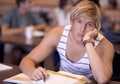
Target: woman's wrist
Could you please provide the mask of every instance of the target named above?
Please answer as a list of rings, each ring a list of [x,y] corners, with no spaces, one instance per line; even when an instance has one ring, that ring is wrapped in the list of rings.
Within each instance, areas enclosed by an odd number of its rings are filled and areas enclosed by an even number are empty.
[[[94,46],[94,40],[90,38],[85,40],[84,39],[83,44],[84,46],[89,43],[92,43]]]
[[[30,78],[35,69],[32,69],[34,70],[30,70],[28,73],[28,76],[30,76]]]

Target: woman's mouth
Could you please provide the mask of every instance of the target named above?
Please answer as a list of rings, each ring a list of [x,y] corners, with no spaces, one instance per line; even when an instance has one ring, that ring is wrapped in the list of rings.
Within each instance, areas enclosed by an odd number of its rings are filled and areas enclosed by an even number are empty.
[[[85,35],[83,34],[77,34],[78,37],[83,37]]]

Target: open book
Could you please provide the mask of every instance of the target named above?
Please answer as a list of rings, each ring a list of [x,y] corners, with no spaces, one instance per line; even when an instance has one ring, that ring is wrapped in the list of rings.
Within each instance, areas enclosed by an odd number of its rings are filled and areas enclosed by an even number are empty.
[[[70,84],[85,84],[87,82],[91,82],[87,77],[80,75],[76,75],[66,72],[62,71],[56,72],[48,70],[47,71],[49,75],[49,77],[50,78],[46,79],[45,83],[43,80],[35,81],[31,80],[28,76],[23,73],[19,74],[4,80],[5,82],[9,82],[23,84],[67,84],[65,83]]]

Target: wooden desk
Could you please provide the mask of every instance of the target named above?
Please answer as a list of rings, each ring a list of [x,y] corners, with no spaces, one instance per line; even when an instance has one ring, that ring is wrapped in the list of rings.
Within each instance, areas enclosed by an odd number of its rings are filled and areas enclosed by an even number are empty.
[[[12,44],[16,46],[25,47],[29,47],[33,48],[39,44],[43,38],[44,37],[34,37],[31,39],[26,39],[25,36],[21,35],[14,35],[10,36],[0,36],[0,43],[6,44],[7,43]],[[4,55],[2,55],[2,52],[0,57],[1,57],[1,62],[5,61],[2,59],[3,57],[4,59]]]
[[[13,67],[13,69],[5,71],[1,71],[0,74],[0,84],[12,84],[10,83],[4,83],[3,80],[7,78],[11,77],[20,73],[21,73],[20,68],[19,70],[19,66],[13,65],[9,65]],[[120,84],[120,82],[112,81],[111,81],[107,84]]]
[[[31,39],[26,39],[24,36],[20,35],[15,35],[11,36],[1,36],[0,38],[0,42],[4,43],[8,43],[20,46],[27,46],[34,47],[39,44],[43,37],[34,37]]]
[[[11,77],[20,73],[22,72],[20,71],[19,66],[15,65],[9,65],[13,67],[13,69],[4,71],[0,71],[0,84],[6,84],[2,81],[5,79]]]

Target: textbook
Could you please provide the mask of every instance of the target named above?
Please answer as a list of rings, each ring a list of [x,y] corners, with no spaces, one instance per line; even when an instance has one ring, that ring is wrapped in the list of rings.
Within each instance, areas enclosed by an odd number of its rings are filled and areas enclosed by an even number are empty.
[[[91,81],[86,77],[82,75],[75,75],[67,72],[61,71],[57,72],[49,70],[47,70],[48,74],[49,74],[49,78],[45,80],[47,81],[44,82],[43,80],[35,81],[31,80],[28,76],[23,73],[21,73],[12,77],[8,78],[2,81],[7,82],[15,83],[24,84],[67,84],[65,83],[70,84],[81,84],[90,83]]]

